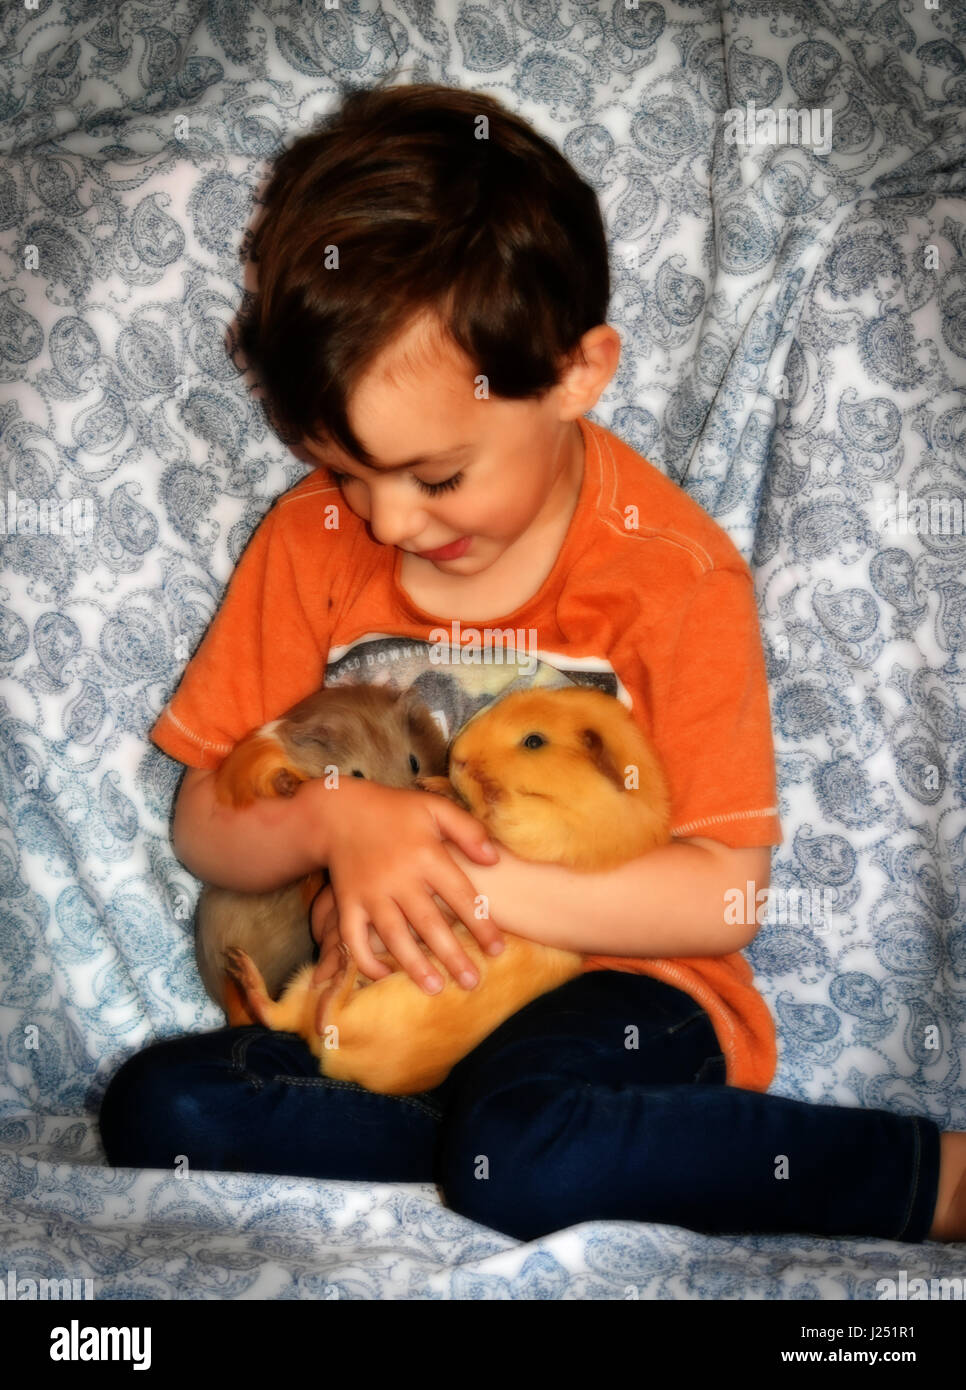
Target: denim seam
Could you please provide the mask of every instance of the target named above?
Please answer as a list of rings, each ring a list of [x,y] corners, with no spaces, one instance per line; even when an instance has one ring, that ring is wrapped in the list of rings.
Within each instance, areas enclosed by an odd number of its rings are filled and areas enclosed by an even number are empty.
[[[716,1062],[720,1061],[725,1064],[725,1078],[727,1065],[725,1056],[723,1052],[719,1051],[718,1053],[705,1059],[694,1075],[693,1082],[699,1084],[704,1084],[698,1082],[698,1078],[711,1062]]]
[[[435,1119],[441,1118],[438,1113],[413,1096],[387,1094],[379,1092],[372,1092],[357,1083],[322,1076],[316,1077],[293,1077],[282,1074],[277,1074],[271,1079],[291,1086],[320,1087],[349,1090],[379,1096],[384,1099],[405,1103],[431,1116]]]
[[[915,1168],[908,1203],[905,1214],[899,1233],[894,1239],[902,1241],[908,1229],[919,1188],[919,1178],[921,1162],[921,1140],[918,1120],[911,1116],[912,1120],[915,1139]]]
[[[702,1008],[692,1015],[676,1024],[671,1026],[665,1030],[666,1034],[671,1034],[692,1023],[700,1019],[707,1019],[714,1032],[714,1027],[709,1015],[707,1015],[706,1011]]]
[[[232,1046],[232,1068],[244,1072],[261,1087],[261,1079],[253,1073],[248,1073],[245,1064],[248,1044],[257,1035],[253,1032],[244,1034],[236,1038]]]
[[[248,1069],[245,1064],[248,1045],[259,1035],[256,1029],[235,1039],[232,1048],[232,1065],[242,1076],[259,1089],[264,1086],[264,1078]],[[314,1077],[293,1077],[278,1073],[271,1080],[289,1085],[334,1088],[366,1092],[367,1088],[361,1086],[357,1083],[322,1076]],[[435,1110],[413,1096],[389,1096],[385,1099],[403,1102],[439,1121],[442,1117],[442,1111]],[[367,1092],[370,1094],[383,1094],[376,1092]]]

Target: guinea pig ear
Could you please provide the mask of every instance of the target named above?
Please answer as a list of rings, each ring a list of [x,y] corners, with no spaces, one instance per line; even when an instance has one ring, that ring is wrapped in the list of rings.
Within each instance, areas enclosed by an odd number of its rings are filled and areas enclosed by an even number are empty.
[[[334,729],[328,724],[317,723],[310,727],[301,727],[295,726],[285,730],[286,737],[292,744],[303,747],[308,746],[315,746],[330,747],[335,734]]]
[[[415,685],[411,685],[397,694],[397,706],[401,709],[406,709],[420,705],[423,703],[418,696]]]
[[[599,732],[595,728],[588,727],[581,730],[581,738],[587,750],[596,769],[604,776],[613,782],[619,791],[625,791],[624,780],[617,768]]]
[[[397,698],[397,710],[411,720],[415,719],[419,725],[423,725],[427,718],[432,718],[430,711],[414,685],[410,685],[407,689],[399,694]]]
[[[411,685],[397,697],[397,709],[407,720],[411,733],[435,736],[445,748],[446,741],[440,722],[434,715],[414,685]]]

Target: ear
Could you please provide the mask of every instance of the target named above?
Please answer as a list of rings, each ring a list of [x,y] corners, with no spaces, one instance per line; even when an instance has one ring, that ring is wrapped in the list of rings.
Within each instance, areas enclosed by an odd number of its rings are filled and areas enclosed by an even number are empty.
[[[300,728],[297,724],[293,727],[285,729],[285,736],[293,745],[300,746],[319,745],[325,747],[330,746],[334,735],[333,727],[328,724],[317,724],[311,728]]]
[[[412,734],[434,739],[438,744],[440,755],[444,761],[451,741],[444,731],[444,724],[429,707],[414,685],[410,685],[398,698],[397,709],[404,717]]]
[[[410,685],[406,690],[397,696],[397,710],[411,721],[423,725],[429,720],[435,723],[424,701],[414,685]]]
[[[398,707],[402,710],[408,710],[420,706],[424,703],[419,697],[414,685],[410,685],[406,690],[399,693],[397,697]]]
[[[581,738],[590,755],[592,762],[599,772],[613,782],[617,789],[623,792],[625,788],[624,781],[613,760],[600,734],[596,729],[588,727],[581,730]]]

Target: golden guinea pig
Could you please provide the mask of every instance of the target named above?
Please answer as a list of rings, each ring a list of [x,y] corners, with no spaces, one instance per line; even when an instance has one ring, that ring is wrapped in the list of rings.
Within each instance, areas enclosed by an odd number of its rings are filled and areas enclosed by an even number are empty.
[[[522,859],[568,866],[575,871],[605,871],[669,842],[670,807],[666,781],[653,749],[624,706],[613,695],[576,685],[552,690],[513,691],[473,717],[458,733],[450,750],[448,778],[423,778],[424,788],[454,797],[484,824],[490,836]],[[228,950],[227,965],[252,1016],[268,1027],[300,1034],[318,1058],[322,1074],[385,1094],[410,1095],[439,1086],[454,1065],[506,1019],[533,999],[582,972],[585,956],[537,943],[504,931],[505,950],[495,958],[485,954],[467,927],[456,921],[451,928],[480,975],[476,988],[463,990],[433,953],[423,946],[445,985],[437,995],[427,995],[388,952],[377,953],[396,973],[372,982],[350,960],[334,977],[312,986],[313,965],[301,969],[274,1002],[252,957],[242,950]],[[316,1032],[316,1013],[321,994],[325,995],[322,1033]]]

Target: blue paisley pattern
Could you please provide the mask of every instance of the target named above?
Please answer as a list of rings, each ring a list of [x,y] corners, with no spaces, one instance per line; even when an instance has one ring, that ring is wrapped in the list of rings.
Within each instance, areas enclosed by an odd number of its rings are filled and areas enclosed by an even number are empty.
[[[613,257],[611,320],[624,340],[619,371],[595,415],[694,496],[732,536],[755,572],[772,699],[785,843],[774,857],[773,890],[821,902],[817,920],[768,919],[748,953],[779,1026],[778,1095],[928,1115],[943,1128],[966,1129],[966,698],[966,554],[961,511],[966,478],[966,4],[947,0],[937,9],[869,0],[696,0],[479,6],[469,0],[376,0],[367,6],[244,0],[44,1],[6,6],[0,26],[0,462],[6,522],[0,602],[2,834],[0,932],[0,1238],[4,1266],[23,1278],[91,1277],[96,1298],[722,1298],[874,1298],[879,1275],[961,1275],[953,1249],[803,1238],[708,1238],[679,1228],[601,1221],[523,1245],[442,1208],[433,1188],[206,1173],[186,1184],[166,1173],[107,1168],[95,1125],[101,1094],[122,1059],[152,1039],[221,1024],[195,973],[189,931],[198,885],[172,855],[169,816],[180,769],[145,738],[211,618],[242,547],[272,500],[306,470],[275,438],[224,346],[243,289],[245,232],[267,155],[334,105],[341,89],[393,75],[493,91],[551,137],[600,195]],[[728,142],[725,114],[752,104],[830,112],[828,152],[799,143]],[[959,504],[959,529],[889,530],[888,509],[945,507]],[[67,506],[75,523],[66,534],[13,521],[12,507]]]

